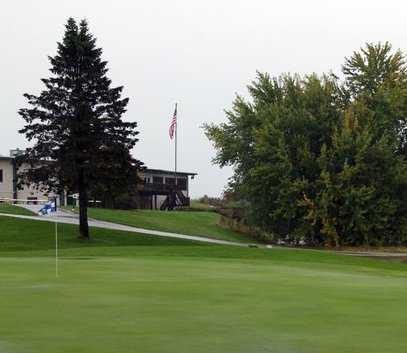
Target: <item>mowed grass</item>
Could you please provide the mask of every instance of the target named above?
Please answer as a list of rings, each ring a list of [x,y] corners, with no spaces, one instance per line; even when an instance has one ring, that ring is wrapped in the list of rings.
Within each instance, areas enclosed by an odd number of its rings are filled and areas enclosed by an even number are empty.
[[[238,233],[219,225],[220,216],[218,213],[207,211],[175,211],[171,212],[152,210],[117,210],[98,208],[89,208],[89,217],[100,220],[123,224],[148,229],[185,234],[188,235],[201,236],[223,240],[245,242],[255,242],[254,240],[243,234]]]
[[[13,214],[22,215],[35,216],[36,214],[24,208],[19,206],[13,205],[6,203],[0,203],[0,213],[7,214]]]
[[[201,210],[214,211],[215,209],[216,208],[208,204],[200,202],[196,200],[191,200],[190,208],[193,210]]]
[[[206,245],[182,240],[92,229],[93,240],[89,243],[76,240],[76,227],[61,224],[58,229],[60,242],[59,278],[55,278],[54,241],[54,224],[0,217],[0,352],[83,353],[137,352],[144,353],[172,352],[183,353],[295,353],[403,353],[407,351],[407,338],[405,334],[407,285],[407,265],[403,263],[348,257],[327,252]]]

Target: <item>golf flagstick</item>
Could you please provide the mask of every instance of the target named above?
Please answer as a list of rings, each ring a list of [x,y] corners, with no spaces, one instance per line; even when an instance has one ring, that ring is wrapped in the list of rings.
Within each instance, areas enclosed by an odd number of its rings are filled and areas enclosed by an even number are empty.
[[[58,224],[56,220],[55,222],[55,275],[57,279],[59,274],[58,271]]]

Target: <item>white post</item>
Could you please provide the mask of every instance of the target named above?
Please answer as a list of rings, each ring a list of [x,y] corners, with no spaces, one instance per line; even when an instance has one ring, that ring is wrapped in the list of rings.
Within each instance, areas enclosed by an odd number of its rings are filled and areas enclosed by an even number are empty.
[[[177,109],[178,104],[176,102],[175,105],[175,114],[176,118],[175,131],[175,169],[174,167],[175,171],[174,175],[175,179],[174,181],[175,185],[176,188],[177,182],[177,139],[178,121],[178,107]]]
[[[59,274],[58,271],[58,224],[59,223],[55,222],[55,275],[57,279]]]

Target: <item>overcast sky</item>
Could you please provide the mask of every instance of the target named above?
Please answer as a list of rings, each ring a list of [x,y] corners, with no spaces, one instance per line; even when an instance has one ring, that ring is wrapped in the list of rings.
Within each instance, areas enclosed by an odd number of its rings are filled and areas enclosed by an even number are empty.
[[[200,174],[191,184],[192,196],[220,195],[231,174],[231,169],[221,169],[211,164],[214,151],[200,127],[203,122],[225,122],[224,110],[230,107],[236,93],[246,95],[246,86],[255,76],[257,70],[266,71],[273,75],[288,72],[308,73],[339,72],[344,56],[348,56],[366,42],[389,41],[396,47],[407,51],[407,4],[403,1],[347,0],[336,1],[204,0],[151,0],[147,1],[129,0],[20,0],[3,2],[0,14],[0,67],[1,75],[0,116],[0,154],[8,154],[8,149],[27,146],[25,139],[16,132],[23,125],[16,111],[26,103],[21,95],[25,92],[38,94],[42,87],[40,78],[47,77],[49,65],[46,55],[55,55],[57,41],[61,40],[67,18],[71,16],[77,19],[87,18],[91,29],[104,51],[103,56],[109,63],[110,75],[114,85],[125,85],[125,95],[131,99],[125,119],[139,122],[140,140],[134,152],[136,157],[144,161],[149,168],[173,169],[173,146],[168,137],[168,128],[175,102],[179,102],[179,169]]]

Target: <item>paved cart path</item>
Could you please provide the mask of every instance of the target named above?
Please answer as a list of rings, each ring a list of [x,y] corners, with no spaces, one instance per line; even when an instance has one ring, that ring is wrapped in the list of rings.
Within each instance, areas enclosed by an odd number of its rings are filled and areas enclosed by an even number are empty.
[[[120,224],[90,219],[89,222],[89,226],[92,227],[116,230],[142,234],[176,238],[215,244],[239,246],[247,247],[249,245],[243,243],[221,240],[209,238],[201,236],[194,236],[160,231],[134,227]],[[0,216],[37,221],[50,222],[57,223],[78,225],[79,223],[77,216],[73,214],[61,211],[57,215],[35,216],[30,216],[7,214],[0,213]]]

